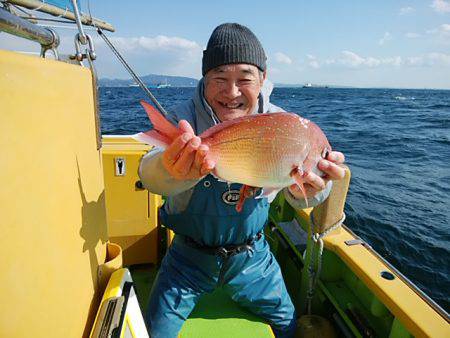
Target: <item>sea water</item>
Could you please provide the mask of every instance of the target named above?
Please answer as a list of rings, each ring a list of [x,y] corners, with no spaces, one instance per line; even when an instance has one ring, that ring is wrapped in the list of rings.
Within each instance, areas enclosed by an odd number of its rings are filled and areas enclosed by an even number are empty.
[[[294,112],[315,122],[324,130],[333,148],[344,153],[352,175],[345,211],[347,215],[346,225],[362,238],[414,283],[429,295],[449,313],[450,307],[449,291],[450,287],[450,91],[435,90],[311,88],[275,88],[270,100],[287,111]],[[139,88],[105,88],[100,89],[101,125],[103,134],[133,134],[150,128],[148,117],[138,101],[142,99],[149,100]],[[165,88],[154,90],[154,94],[165,108],[170,112],[170,107],[189,99],[195,88]]]

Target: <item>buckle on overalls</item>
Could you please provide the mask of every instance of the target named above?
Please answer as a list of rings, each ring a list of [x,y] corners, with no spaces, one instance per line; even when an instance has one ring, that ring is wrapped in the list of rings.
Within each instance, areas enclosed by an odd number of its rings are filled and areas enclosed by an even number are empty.
[[[261,239],[262,235],[261,231],[259,233],[254,236],[254,237],[247,241],[247,243],[239,245],[232,245],[224,247],[218,247],[215,252],[215,255],[220,257],[223,258],[227,258],[245,251],[253,251],[253,249],[254,243]]]
[[[245,243],[240,245],[229,245],[218,247],[213,247],[202,245],[198,243],[194,240],[188,236],[184,236],[186,244],[192,247],[210,255],[214,255],[220,257],[224,259],[229,257],[240,253],[246,251],[253,251],[254,244],[262,238],[262,232],[260,232],[250,239]]]
[[[231,255],[232,250],[228,250],[224,247],[221,247],[217,248],[215,255],[220,257],[222,258],[226,258],[232,255],[232,253]]]

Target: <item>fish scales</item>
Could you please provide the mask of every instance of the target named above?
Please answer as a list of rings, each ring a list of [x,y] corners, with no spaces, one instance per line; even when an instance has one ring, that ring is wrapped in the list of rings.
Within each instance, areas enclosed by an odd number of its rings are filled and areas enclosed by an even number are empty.
[[[267,185],[276,187],[283,186],[293,183],[290,173],[295,163],[301,164],[304,160],[310,147],[307,141],[307,128],[304,128],[299,117],[293,114],[281,113],[283,118],[277,118],[276,114],[259,115],[260,119],[250,116],[242,119],[237,123],[216,131],[217,132],[203,140],[209,145],[211,150],[215,154],[217,176],[233,182],[242,183],[254,186],[260,186]]]

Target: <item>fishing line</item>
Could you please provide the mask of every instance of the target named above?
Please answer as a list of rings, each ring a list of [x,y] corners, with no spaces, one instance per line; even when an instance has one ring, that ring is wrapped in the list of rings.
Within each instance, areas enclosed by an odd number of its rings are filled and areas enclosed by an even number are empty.
[[[116,56],[129,73],[140,87],[150,98],[155,105],[161,113],[167,116],[167,113],[154,96],[145,85],[142,81],[135,73],[117,50],[112,44],[106,36],[98,26],[97,28],[97,32],[103,39],[108,46]]]
[[[122,56],[114,46],[109,40],[100,28],[93,22],[90,7],[90,1],[88,1],[88,9],[92,24],[97,28],[97,32],[103,39],[108,46],[116,56],[142,90],[149,96],[151,100],[161,113],[166,116],[168,115],[165,109],[161,105],[156,98],[128,64]]]

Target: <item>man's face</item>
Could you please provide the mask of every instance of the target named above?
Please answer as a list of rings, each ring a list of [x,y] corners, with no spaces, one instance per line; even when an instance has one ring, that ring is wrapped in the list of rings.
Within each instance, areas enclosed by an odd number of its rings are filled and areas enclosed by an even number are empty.
[[[244,64],[233,64],[229,65],[220,66],[209,71],[205,76],[205,99],[222,122],[244,116],[252,113],[255,108],[258,101],[258,97],[266,75],[265,72],[262,77],[257,67],[252,65]]]

